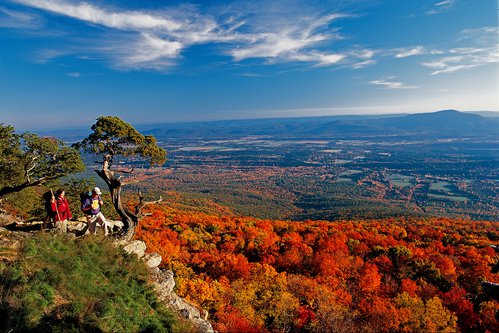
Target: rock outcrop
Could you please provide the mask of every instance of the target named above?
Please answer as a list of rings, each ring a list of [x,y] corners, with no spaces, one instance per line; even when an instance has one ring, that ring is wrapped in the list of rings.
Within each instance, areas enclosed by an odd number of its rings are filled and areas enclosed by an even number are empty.
[[[145,243],[141,241],[135,240],[128,243],[119,242],[120,245],[124,245],[123,249],[129,253],[134,253],[140,258],[146,262],[147,266],[151,269],[155,290],[158,297],[164,303],[175,313],[180,317],[189,320],[199,333],[214,333],[211,323],[207,319],[207,312],[203,310],[201,311],[180,297],[173,291],[175,286],[174,275],[172,271],[168,270],[162,270],[158,268],[162,259],[158,253],[145,253],[146,247]]]
[[[148,267],[153,269],[157,267],[161,264],[162,260],[162,256],[157,253],[146,253],[142,259],[143,259]]]
[[[126,242],[123,243],[121,240],[120,244],[125,244],[123,248],[126,252],[132,254],[132,253],[136,254],[138,258],[142,258],[144,256],[146,248],[146,244],[142,241],[136,240],[129,242],[124,241]]]

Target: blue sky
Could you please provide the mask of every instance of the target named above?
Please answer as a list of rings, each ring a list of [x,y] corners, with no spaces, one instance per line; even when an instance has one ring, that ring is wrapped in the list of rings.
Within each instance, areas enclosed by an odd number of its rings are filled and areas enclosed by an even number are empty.
[[[353,114],[427,112],[450,108],[468,111],[499,110],[499,68],[497,0],[374,0],[188,1],[144,0],[140,1],[0,0],[0,121],[22,129],[81,126],[90,126],[99,115],[117,115],[134,124],[203,120]]]

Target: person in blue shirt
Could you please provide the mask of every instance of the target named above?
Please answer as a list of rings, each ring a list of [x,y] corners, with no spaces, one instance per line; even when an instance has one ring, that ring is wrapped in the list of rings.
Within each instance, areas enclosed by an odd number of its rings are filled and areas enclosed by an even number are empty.
[[[82,209],[86,216],[90,234],[91,233],[95,235],[97,223],[104,228],[104,232],[107,237],[108,233],[108,223],[101,210],[102,204],[103,206],[103,201],[101,196],[102,192],[97,186],[92,191],[92,195],[86,198],[82,205]]]

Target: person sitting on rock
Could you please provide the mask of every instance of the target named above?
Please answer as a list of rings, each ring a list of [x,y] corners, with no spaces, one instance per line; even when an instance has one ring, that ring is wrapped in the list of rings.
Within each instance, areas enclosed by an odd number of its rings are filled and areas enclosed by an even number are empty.
[[[72,215],[70,209],[67,199],[65,197],[65,191],[61,189],[58,189],[51,199],[50,205],[50,209],[54,223],[55,227],[58,228],[62,232],[67,233],[67,221],[72,219]]]
[[[96,226],[99,222],[99,226],[103,227],[105,235],[108,236],[108,224],[104,216],[101,211],[101,209],[103,202],[101,195],[102,194],[101,190],[97,186],[92,190],[92,194],[90,197],[86,198],[82,205],[82,209],[86,216],[90,234],[96,234]]]

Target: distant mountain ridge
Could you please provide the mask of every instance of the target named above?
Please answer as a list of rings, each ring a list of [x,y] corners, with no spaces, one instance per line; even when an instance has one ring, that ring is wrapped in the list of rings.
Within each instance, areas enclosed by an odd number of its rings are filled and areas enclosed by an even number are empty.
[[[493,119],[489,119],[479,115],[465,113],[454,110],[445,110],[427,114],[413,114],[398,118],[390,119],[384,121],[384,125],[389,127],[412,130],[435,130],[439,131],[446,130],[460,130],[475,131],[480,130],[491,131],[498,130],[499,123]]]
[[[301,118],[235,120],[174,124],[165,124],[153,129],[144,127],[143,131],[154,136],[159,139],[171,137],[227,138],[258,135],[288,138],[298,137],[317,138],[324,138],[360,136],[377,136],[390,135],[407,136],[454,137],[499,136],[499,118],[489,117],[452,110],[443,110],[438,112],[395,115],[338,116]]]
[[[277,138],[348,138],[353,137],[395,135],[399,136],[464,137],[490,136],[495,137],[499,136],[499,112],[488,111],[462,112],[454,110],[444,110],[436,112],[408,114],[361,115],[324,116],[316,117],[282,118],[207,121],[203,122],[170,123],[141,125],[135,126],[143,133],[153,135],[160,141],[169,138],[186,138],[227,139],[248,136],[269,136]],[[57,137],[68,142],[79,141],[89,133],[89,128],[75,128],[73,129],[57,129],[34,131],[41,135]]]

